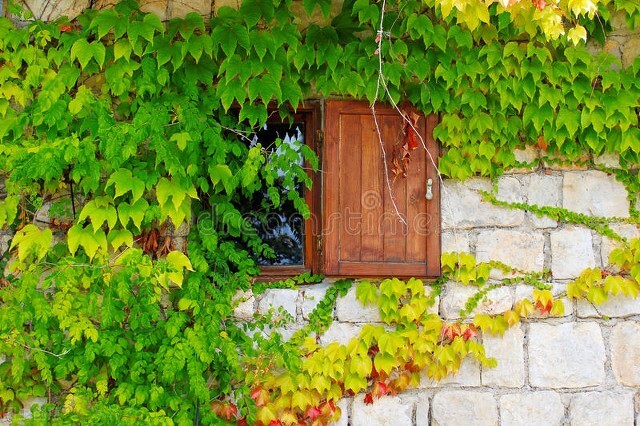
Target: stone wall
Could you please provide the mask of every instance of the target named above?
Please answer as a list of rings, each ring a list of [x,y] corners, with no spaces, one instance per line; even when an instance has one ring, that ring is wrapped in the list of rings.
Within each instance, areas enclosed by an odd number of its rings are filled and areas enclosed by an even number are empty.
[[[632,425],[640,420],[640,300],[614,298],[596,309],[588,303],[565,300],[566,313],[562,318],[530,319],[506,332],[504,337],[485,336],[483,340],[489,356],[497,358],[498,367],[487,370],[475,362],[465,362],[457,375],[437,384],[424,377],[419,388],[365,405],[362,394],[342,402],[344,416],[339,425],[531,425]],[[473,179],[466,182],[445,181],[442,198],[443,214],[442,251],[460,250],[474,253],[479,260],[495,259],[528,271],[551,270],[553,289],[558,293],[586,267],[606,267],[609,253],[616,243],[585,227],[562,224],[548,218],[540,218],[527,211],[497,207],[482,200],[478,191],[492,188],[489,180]],[[530,173],[507,174],[497,181],[500,200],[565,208],[586,214],[622,219],[628,217],[630,204],[625,188],[609,174],[595,170],[543,170]],[[272,307],[282,307],[297,320],[296,325],[283,332],[285,336],[303,324],[330,284],[327,280],[324,284],[304,287],[299,290],[271,289],[256,298],[249,292],[235,312],[241,318],[250,318],[254,312],[265,312]],[[345,344],[358,334],[363,324],[380,321],[377,309],[359,304],[353,287],[345,297],[338,299],[334,314],[335,321],[321,339],[323,343],[337,341]],[[517,285],[493,289],[475,311],[493,314],[511,309],[516,301],[531,295],[531,287]],[[438,304],[439,314],[446,319],[455,319],[474,289],[448,282]],[[627,238],[640,237],[640,228],[619,220],[611,226]]]
[[[425,377],[419,388],[376,401],[373,405],[365,405],[362,395],[340,401],[344,416],[337,424],[359,426],[392,425],[576,425],[640,425],[640,300],[614,299],[597,308],[586,303],[565,301],[566,312],[562,318],[530,319],[511,329],[502,338],[485,336],[483,340],[489,355],[499,360],[496,368],[486,369],[473,362],[465,362],[457,375],[435,384]],[[480,261],[494,259],[524,270],[535,271],[550,269],[554,291],[558,293],[586,267],[604,267],[615,242],[585,227],[562,224],[526,211],[498,207],[483,201],[479,191],[491,189],[493,183],[484,179],[472,179],[465,182],[445,181],[442,193],[442,251],[466,251],[474,254]],[[497,183],[499,198],[506,201],[560,207],[589,215],[616,218],[628,218],[630,202],[640,209],[640,200],[628,200],[625,188],[612,176],[600,171],[570,167],[527,170],[502,176]],[[283,332],[287,336],[304,324],[330,284],[328,280],[322,284],[302,287],[298,290],[272,289],[261,295],[245,294],[236,311],[238,318],[251,318],[254,312],[267,312],[269,308],[281,306],[296,318],[296,324]],[[376,310],[359,304],[352,288],[346,297],[338,299],[334,314],[335,321],[321,339],[324,344],[333,341],[345,343],[357,335],[363,324],[381,321]],[[147,0],[141,2],[143,10],[155,13],[165,20],[195,12],[209,18],[224,4],[237,7],[239,0]],[[75,16],[87,7],[104,8],[112,5],[115,0],[23,0],[24,4],[39,18],[52,20],[64,15]],[[512,308],[516,301],[531,294],[531,289],[524,285],[493,289],[477,308],[477,312],[498,313]],[[612,32],[604,48],[619,57],[626,67],[640,50],[640,37],[626,30]],[[470,294],[470,288],[448,283],[436,307],[444,319],[456,319]],[[639,227],[618,220],[612,227],[626,238],[640,237]],[[594,159],[599,166],[616,167],[618,162],[611,155]],[[521,161],[533,161],[538,153],[531,149],[516,153]],[[0,235],[0,250],[5,251],[10,235]],[[622,28],[623,24],[619,19],[615,27]]]

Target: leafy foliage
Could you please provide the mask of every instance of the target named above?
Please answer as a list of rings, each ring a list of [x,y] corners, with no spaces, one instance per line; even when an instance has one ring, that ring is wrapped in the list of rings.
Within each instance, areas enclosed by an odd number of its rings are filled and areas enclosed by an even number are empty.
[[[561,305],[540,285],[532,300],[497,318],[476,317],[473,325],[449,324],[427,311],[433,299],[420,281],[385,280],[378,286],[365,282],[358,287],[358,299],[378,306],[390,332],[381,326],[365,326],[358,342],[320,347],[309,333],[321,333],[337,296],[345,291],[345,284],[334,287],[294,344],[256,331],[285,321],[275,314],[242,324],[233,317],[233,296],[259,272],[253,258],[271,253],[241,215],[240,202],[260,190],[275,193],[281,164],[288,167],[287,179],[310,186],[310,178],[290,151],[269,155],[260,145],[249,147],[242,136],[265,123],[274,103],[283,118],[308,95],[340,95],[375,100],[380,69],[385,89],[380,93],[386,102],[407,99],[424,112],[442,114],[436,133],[446,151],[440,163],[445,175],[460,179],[476,174],[494,176],[515,164],[514,149],[537,144],[550,154],[575,158],[583,153],[617,152],[623,166],[639,159],[637,108],[640,62],[619,70],[617,60],[608,55],[591,56],[582,45],[583,31],[576,25],[567,35],[578,47],[566,47],[556,28],[542,29],[512,23],[550,9],[512,8],[512,15],[482,1],[454,2],[388,1],[383,11],[380,2],[348,1],[329,25],[298,29],[288,1],[269,2],[245,0],[238,11],[222,7],[207,26],[197,13],[164,24],[129,0],[101,12],[89,10],[72,22],[31,22],[23,29],[0,17],[0,167],[4,172],[7,197],[0,205],[0,225],[15,231],[0,288],[0,352],[8,357],[0,366],[0,411],[19,410],[26,397],[56,394],[62,399],[36,414],[35,422],[192,424],[195,418],[210,422],[226,418],[267,425],[277,417],[285,422],[325,420],[340,415],[334,402],[346,392],[367,391],[368,399],[402,390],[416,381],[422,367],[435,380],[455,372],[466,355],[492,365],[475,339],[478,330],[497,333],[534,312],[561,313]],[[615,252],[628,274],[621,280],[594,275],[571,292],[571,298],[608,285],[605,294],[633,293],[638,277],[636,252]],[[449,278],[485,289],[490,268],[509,269],[497,263],[484,265],[462,255],[442,260]],[[194,219],[186,246],[177,251],[167,236],[161,246],[157,236]],[[628,12],[628,24],[636,26],[640,10],[629,1],[616,0],[612,7]],[[302,5],[310,14],[317,6],[326,17],[332,8],[329,0],[305,0]],[[592,2],[567,2],[571,14],[592,13]],[[291,190],[292,200],[303,216],[310,214],[302,198]],[[310,166],[317,166],[317,157],[309,150],[301,150]],[[38,220],[52,198],[49,224]],[[631,188],[636,175],[624,174]],[[608,9],[599,8],[606,21]]]

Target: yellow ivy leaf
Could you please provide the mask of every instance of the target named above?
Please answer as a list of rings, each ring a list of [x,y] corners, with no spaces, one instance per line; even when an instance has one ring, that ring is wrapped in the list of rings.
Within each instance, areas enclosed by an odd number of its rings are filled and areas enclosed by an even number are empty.
[[[580,41],[581,40],[586,42],[587,38],[587,34],[586,30],[583,26],[579,25],[574,26],[576,27],[570,29],[567,35],[568,39],[572,41],[574,45],[577,45]]]
[[[550,313],[550,315],[560,317],[564,315],[565,311],[564,303],[560,300],[555,300],[553,303]]]
[[[505,320],[510,327],[511,327],[520,322],[520,316],[518,313],[513,310],[508,310],[510,311],[505,311],[503,314]]]
[[[524,299],[516,303],[515,310],[517,314],[521,317],[525,317],[525,318],[532,314],[535,310],[535,309],[532,302],[528,299]]]

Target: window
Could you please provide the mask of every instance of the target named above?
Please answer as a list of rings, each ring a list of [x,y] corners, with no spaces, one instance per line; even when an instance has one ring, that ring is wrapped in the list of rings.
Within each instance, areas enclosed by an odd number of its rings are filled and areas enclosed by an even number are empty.
[[[284,123],[276,117],[255,135],[264,147],[277,138],[289,143],[304,142],[320,156],[321,171],[313,174],[313,186],[311,190],[304,188],[282,188],[283,193],[290,190],[302,191],[312,215],[306,221],[286,202],[265,221],[253,223],[261,236],[277,253],[276,260],[258,259],[263,278],[280,278],[308,271],[329,276],[378,277],[386,276],[409,277],[435,277],[440,275],[440,202],[438,178],[434,163],[438,158],[438,147],[432,135],[437,120],[436,116],[420,117],[416,125],[429,153],[422,146],[410,151],[405,164],[406,175],[394,176],[391,165],[397,152],[405,143],[407,130],[403,119],[395,109],[381,105],[376,107],[376,115],[386,154],[384,162],[375,123],[369,104],[363,101],[326,101],[324,115],[324,142],[322,137],[320,104],[307,103],[296,111],[293,122]],[[384,166],[388,169],[391,192],[386,182]],[[393,205],[391,193],[397,209]]]
[[[321,182],[318,178],[318,173],[312,173],[311,166],[307,165],[313,183],[311,191],[298,182],[295,188],[288,188],[283,185],[280,189],[281,206],[271,211],[266,218],[258,219],[257,215],[249,218],[259,235],[274,251],[276,259],[257,258],[263,279],[276,279],[300,274],[304,272],[317,272],[320,268],[317,252],[317,233],[320,227],[317,223],[319,216]],[[265,149],[276,149],[273,142],[277,139],[281,139],[282,143],[294,147],[299,144],[305,144],[319,154],[320,103],[307,102],[293,114],[293,120],[283,122],[277,114],[272,114],[264,128],[256,132],[251,143],[260,142]],[[310,209],[311,217],[306,220],[300,215],[285,194],[289,191],[298,191],[304,198]],[[267,197],[267,193],[261,193],[247,203],[246,210],[247,214],[260,208],[261,198]]]

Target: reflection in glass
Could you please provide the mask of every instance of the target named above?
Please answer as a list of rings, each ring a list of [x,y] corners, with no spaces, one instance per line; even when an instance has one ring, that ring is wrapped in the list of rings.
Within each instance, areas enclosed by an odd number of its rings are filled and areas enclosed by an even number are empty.
[[[292,190],[303,196],[303,186],[302,182],[296,182],[295,187],[285,187],[283,180],[286,171],[278,170],[278,179],[274,184],[279,190],[281,204],[275,209],[265,188],[256,192],[250,202],[246,207],[246,212],[252,214],[248,218],[261,238],[275,253],[275,258],[267,258],[263,256],[256,256],[257,263],[262,266],[291,266],[304,264],[304,252],[303,248],[304,234],[304,219],[298,212],[287,194]],[[300,149],[304,141],[304,123],[269,123],[256,133],[252,139],[250,147],[260,143],[263,148],[269,152],[269,156],[282,154],[283,149],[294,149],[298,154],[298,163],[301,167],[304,161]],[[278,138],[282,141],[278,148],[275,143]]]

